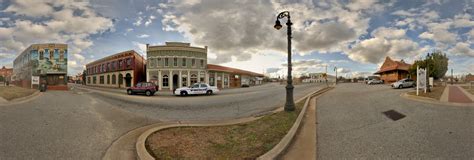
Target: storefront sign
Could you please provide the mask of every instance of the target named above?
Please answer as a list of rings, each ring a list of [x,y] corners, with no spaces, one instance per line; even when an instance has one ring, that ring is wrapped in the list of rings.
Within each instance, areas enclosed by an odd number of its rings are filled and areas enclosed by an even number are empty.
[[[32,76],[32,80],[31,84],[39,84],[40,77],[38,76]]]

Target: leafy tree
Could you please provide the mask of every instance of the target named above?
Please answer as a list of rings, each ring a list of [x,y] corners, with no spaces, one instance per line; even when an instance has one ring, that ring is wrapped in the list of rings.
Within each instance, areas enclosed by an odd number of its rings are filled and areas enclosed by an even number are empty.
[[[444,77],[444,76],[448,70],[448,57],[440,51],[434,51],[432,54],[428,53],[425,59],[423,60],[416,60],[409,70],[409,71],[411,75],[416,75],[416,69],[418,65],[420,68],[424,68],[428,67],[428,74],[430,77],[434,77],[434,79],[438,79]]]

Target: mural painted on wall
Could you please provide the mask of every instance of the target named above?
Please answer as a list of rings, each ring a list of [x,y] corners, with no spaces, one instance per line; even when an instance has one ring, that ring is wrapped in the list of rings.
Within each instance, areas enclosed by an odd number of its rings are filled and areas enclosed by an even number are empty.
[[[44,49],[44,52],[39,52],[36,50],[32,50],[31,53],[31,57],[33,70],[33,74],[37,75],[40,74],[62,74],[67,73],[67,50],[63,50],[55,49],[54,50]]]

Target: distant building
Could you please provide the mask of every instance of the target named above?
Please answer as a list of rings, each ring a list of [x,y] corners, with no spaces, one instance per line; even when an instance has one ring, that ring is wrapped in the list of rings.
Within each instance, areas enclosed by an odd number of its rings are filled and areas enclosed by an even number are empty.
[[[406,63],[402,60],[403,61],[395,61],[391,59],[391,58],[387,56],[384,62],[380,68],[375,74],[380,75],[380,79],[381,79],[386,83],[390,83],[395,82],[402,79],[410,77],[409,73],[409,69],[411,65]]]
[[[207,46],[203,48],[191,46],[190,43],[172,42],[168,42],[164,45],[151,46],[147,45],[147,81],[152,82],[158,85],[160,90],[173,90],[180,87],[189,86],[195,83],[200,82],[207,83],[212,86],[216,86],[219,88],[231,88],[240,87],[245,84],[250,86],[263,83],[263,75],[251,72],[233,68],[216,65],[207,64]]]
[[[6,68],[4,65],[0,70],[0,77],[2,77],[3,81],[11,81],[10,78],[11,77],[13,73],[13,69],[11,68]]]
[[[465,81],[468,82],[474,82],[474,75],[469,74],[465,76]]]
[[[95,61],[90,63],[86,64],[86,85],[95,86],[109,87],[116,88],[122,88],[129,87],[133,86],[139,82],[145,81],[145,64],[146,62],[142,56],[133,50],[129,50],[112,55]]]
[[[13,67],[13,72],[12,81],[14,81],[15,85],[27,88],[31,87],[35,88],[38,86],[32,86],[31,83],[32,76],[40,76],[40,83],[46,83],[49,89],[63,90],[67,90],[67,74],[68,48],[67,44],[58,44],[50,43],[48,44],[34,44],[30,46],[26,49],[14,60]]]
[[[307,78],[302,79],[303,84],[304,83],[317,83],[326,82],[326,76],[325,78],[324,73],[309,73]],[[327,81],[330,82],[334,82],[336,81],[336,77],[328,74],[327,77]]]

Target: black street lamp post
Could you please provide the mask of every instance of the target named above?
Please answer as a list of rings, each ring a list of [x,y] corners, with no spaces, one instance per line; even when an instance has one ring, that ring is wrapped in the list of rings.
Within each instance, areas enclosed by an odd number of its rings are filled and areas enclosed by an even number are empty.
[[[285,111],[293,111],[295,110],[295,106],[293,98],[293,91],[294,87],[292,83],[292,70],[291,55],[292,57],[291,50],[291,27],[292,23],[290,19],[290,12],[286,11],[284,11],[279,14],[278,13],[277,19],[275,23],[274,28],[278,30],[282,28],[282,26],[279,20],[280,19],[287,17],[288,20],[286,24],[287,26],[287,31],[288,47],[287,45],[288,51],[288,73],[287,78],[286,95],[286,99],[285,108],[284,106]]]

